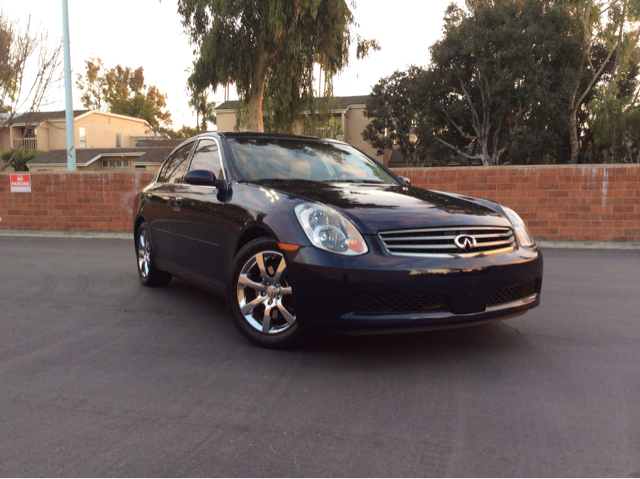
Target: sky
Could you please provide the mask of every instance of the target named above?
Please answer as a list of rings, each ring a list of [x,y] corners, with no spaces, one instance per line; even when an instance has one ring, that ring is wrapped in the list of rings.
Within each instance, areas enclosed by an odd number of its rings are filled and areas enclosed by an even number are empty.
[[[74,82],[73,109],[82,109],[79,91],[75,85],[76,73],[85,73],[84,62],[91,57],[100,57],[108,69],[118,64],[135,68],[142,65],[147,85],[156,84],[160,91],[168,94],[167,106],[172,115],[174,130],[183,125],[196,126],[195,114],[189,109],[186,83],[194,58],[193,49],[183,29],[177,10],[177,2],[168,0],[68,0],[71,47],[71,60]],[[334,79],[334,96],[367,95],[379,79],[411,65],[427,65],[429,61],[429,47],[442,36],[444,10],[451,0],[358,0],[354,15],[359,26],[354,32],[366,38],[375,38],[383,49],[362,60],[356,60],[354,45],[349,66]],[[7,17],[25,22],[30,14],[32,23],[56,38],[62,38],[62,0],[0,0],[0,9]],[[45,110],[64,110],[64,90],[60,89]],[[221,87],[211,99],[219,104],[224,100]],[[231,89],[231,99],[237,99],[237,94]]]

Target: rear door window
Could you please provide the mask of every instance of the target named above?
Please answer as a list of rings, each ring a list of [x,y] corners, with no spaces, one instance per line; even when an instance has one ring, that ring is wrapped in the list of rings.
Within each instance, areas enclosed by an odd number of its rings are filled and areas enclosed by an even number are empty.
[[[194,142],[191,142],[177,150],[168,161],[164,167],[159,177],[159,182],[168,183],[182,183],[184,177],[187,169],[188,161]]]
[[[199,142],[192,159],[189,171],[196,170],[207,170],[213,172],[216,178],[217,179],[222,178],[223,174],[219,149],[217,144],[214,140],[204,139]]]

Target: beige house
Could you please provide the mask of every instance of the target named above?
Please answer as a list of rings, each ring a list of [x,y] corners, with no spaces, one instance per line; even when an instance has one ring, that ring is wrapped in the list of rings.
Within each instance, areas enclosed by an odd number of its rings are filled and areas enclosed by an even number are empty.
[[[145,120],[106,112],[90,110],[79,110],[74,112],[75,147],[77,151],[87,148],[133,148],[140,141],[161,136],[154,133],[152,128]],[[66,150],[66,134],[65,111],[56,112],[34,112],[22,114],[12,119],[9,125],[0,129],[0,151],[23,146],[29,149],[52,150],[62,149]],[[26,130],[25,140],[21,139]]]
[[[343,135],[342,140],[358,148],[382,162],[386,159],[382,157],[387,155],[378,155],[373,147],[363,139],[362,133],[369,121],[364,115],[365,105],[368,95],[360,96],[334,97],[334,104],[330,112],[338,122],[342,125]],[[239,101],[227,101],[216,107],[217,125],[217,132],[234,131],[236,123],[236,111]],[[302,134],[303,128],[301,123],[294,126],[294,132],[297,134]]]
[[[156,172],[171,152],[174,146],[170,143],[163,147],[109,148],[89,148],[76,150],[76,164],[77,172],[98,171],[111,173],[148,171]],[[40,155],[27,163],[30,173],[63,172],[68,172],[66,149],[50,150]]]

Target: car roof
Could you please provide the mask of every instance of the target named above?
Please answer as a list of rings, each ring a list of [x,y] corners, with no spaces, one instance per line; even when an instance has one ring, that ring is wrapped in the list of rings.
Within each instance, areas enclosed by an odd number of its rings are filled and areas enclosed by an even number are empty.
[[[297,139],[308,140],[323,141],[327,140],[334,141],[329,139],[323,139],[309,136],[297,135],[270,133],[244,132],[220,132],[219,135],[229,139],[240,138],[262,138],[266,139],[270,138],[277,139]]]

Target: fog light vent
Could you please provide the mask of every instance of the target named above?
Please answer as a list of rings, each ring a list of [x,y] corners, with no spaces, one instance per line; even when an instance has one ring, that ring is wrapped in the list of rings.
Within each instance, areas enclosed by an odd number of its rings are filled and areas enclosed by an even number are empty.
[[[359,315],[380,315],[403,314],[449,312],[446,299],[443,295],[433,294],[422,294],[418,295],[408,294],[398,294],[386,293],[378,294],[369,293],[358,295],[353,313]]]
[[[509,303],[524,299],[534,295],[536,292],[536,280],[531,280],[531,281],[504,288],[495,292],[489,301],[487,307],[492,307]]]

